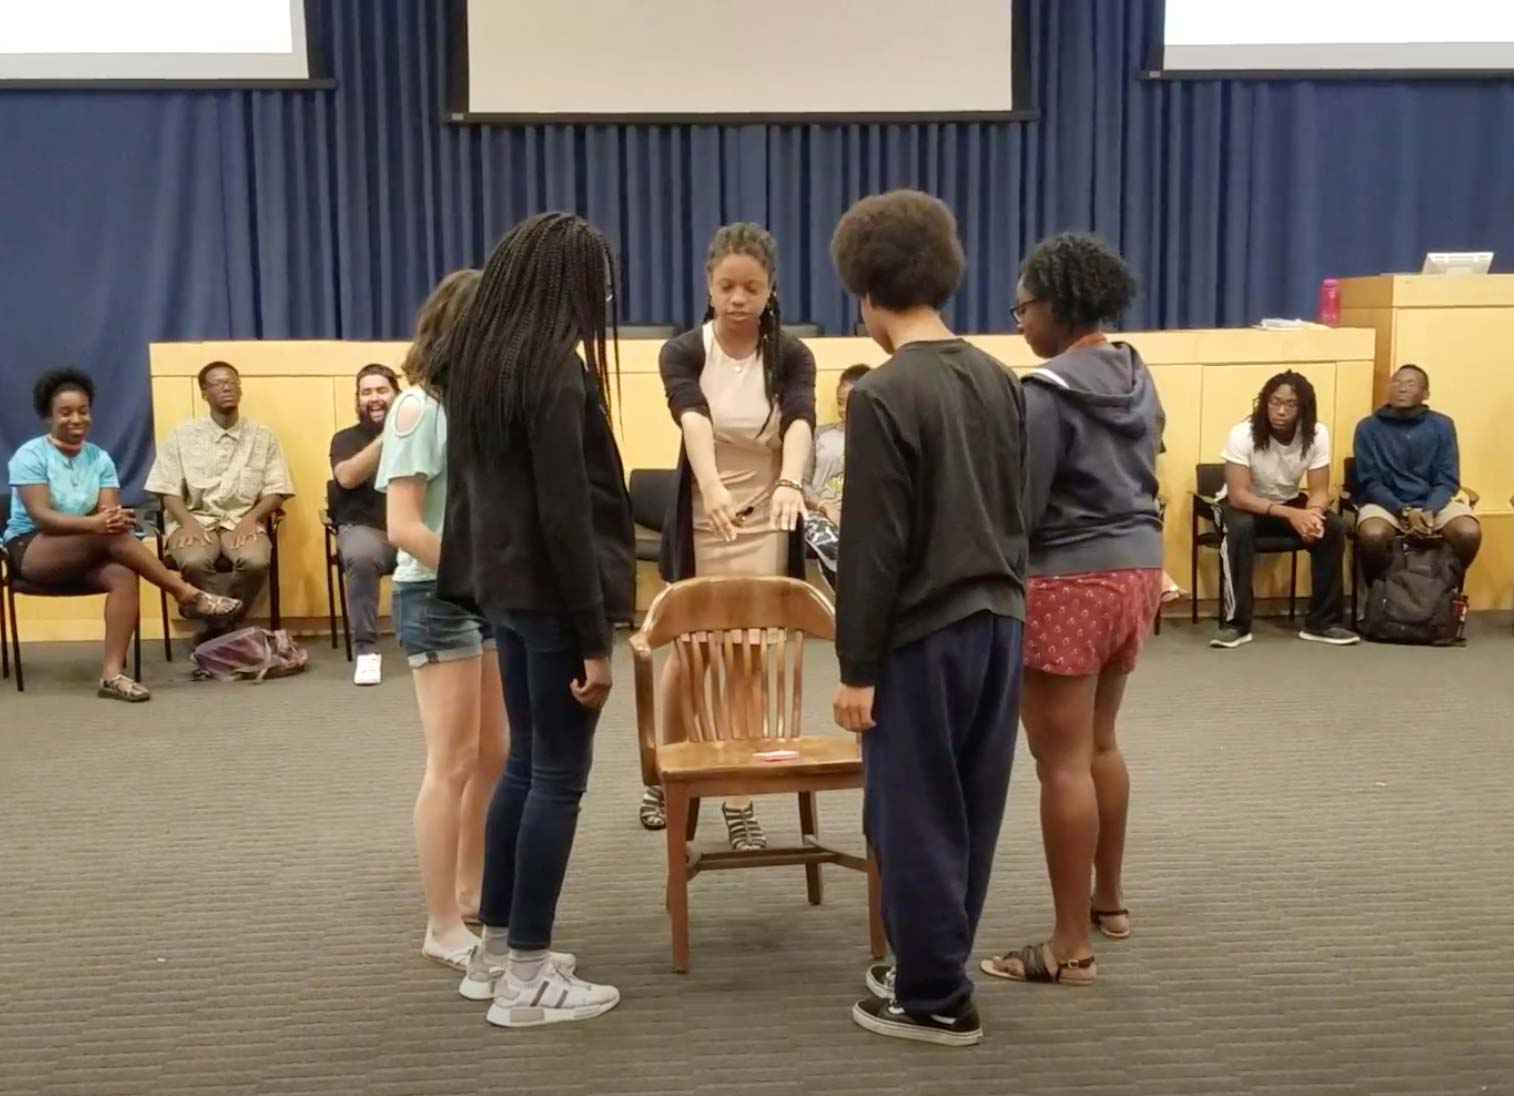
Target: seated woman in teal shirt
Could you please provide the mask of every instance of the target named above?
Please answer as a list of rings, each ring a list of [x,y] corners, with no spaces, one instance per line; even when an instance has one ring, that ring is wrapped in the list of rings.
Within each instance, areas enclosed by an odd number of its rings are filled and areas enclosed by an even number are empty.
[[[134,534],[135,514],[120,504],[119,477],[110,455],[85,439],[90,426],[94,385],[89,375],[72,368],[47,370],[33,386],[34,405],[48,432],[19,446],[8,465],[8,478],[13,497],[1,540],[16,576],[39,585],[84,585],[105,592],[105,647],[98,696],[137,703],[151,698],[147,689],[124,673],[127,649],[138,620],[138,575],[173,595],[185,616],[209,618],[227,615],[241,607],[238,601],[201,591],[167,568]]]

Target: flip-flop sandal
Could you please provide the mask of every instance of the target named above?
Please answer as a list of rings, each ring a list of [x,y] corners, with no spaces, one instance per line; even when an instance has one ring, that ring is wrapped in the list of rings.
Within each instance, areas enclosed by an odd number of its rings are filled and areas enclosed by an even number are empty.
[[[664,794],[660,787],[645,787],[638,815],[642,828],[653,831],[665,830],[667,824]]]
[[[119,674],[109,679],[102,679],[97,689],[98,697],[130,703],[138,703],[150,700],[151,694],[147,688],[124,674]]]
[[[209,621],[220,620],[233,615],[242,607],[242,602],[237,599],[198,590],[195,595],[180,604],[180,612],[185,618]]]
[[[1128,939],[1133,931],[1128,927],[1122,932],[1114,932],[1103,924],[1105,918],[1125,917],[1129,920],[1130,914],[1128,909],[1121,908],[1112,910],[1102,910],[1094,909],[1090,910],[1091,923],[1097,928],[1099,932],[1110,939],[1119,940]]]
[[[1055,959],[1056,970],[1047,967],[1043,954],[1043,945],[1036,944],[1023,947],[1017,952],[1010,955],[996,956],[980,963],[980,970],[996,978],[1031,983],[1056,984],[1072,987],[1084,987],[1094,984],[1095,978],[1063,980],[1064,971],[1091,971],[1095,965],[1095,957],[1091,955],[1084,959],[1063,961]],[[998,965],[1010,958],[1019,958],[1022,969],[1022,974],[1015,974],[1003,969]]]

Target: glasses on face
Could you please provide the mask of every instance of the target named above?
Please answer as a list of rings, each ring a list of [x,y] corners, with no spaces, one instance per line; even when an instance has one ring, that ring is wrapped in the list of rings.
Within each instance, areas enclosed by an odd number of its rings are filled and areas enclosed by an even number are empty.
[[[1280,398],[1275,396],[1268,399],[1267,405],[1269,409],[1281,411],[1288,411],[1297,409],[1298,403],[1297,398]]]
[[[1030,298],[1025,300],[1017,302],[1011,309],[1011,314],[1012,318],[1017,325],[1022,324],[1025,310],[1031,305],[1039,302],[1039,298]]]
[[[206,381],[202,387],[207,391],[214,391],[218,390],[227,391],[239,391],[241,387],[239,379],[234,379],[214,380]]]

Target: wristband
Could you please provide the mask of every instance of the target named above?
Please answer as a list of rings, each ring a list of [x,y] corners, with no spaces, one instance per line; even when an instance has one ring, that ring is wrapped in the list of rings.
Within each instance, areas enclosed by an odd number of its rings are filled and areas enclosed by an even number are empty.
[[[780,478],[777,482],[776,486],[781,488],[786,487],[798,491],[803,495],[803,488],[799,483],[787,478]]]

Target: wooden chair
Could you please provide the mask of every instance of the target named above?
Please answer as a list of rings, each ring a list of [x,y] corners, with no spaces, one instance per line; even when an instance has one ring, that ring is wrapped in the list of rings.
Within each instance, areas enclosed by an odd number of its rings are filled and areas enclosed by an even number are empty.
[[[644,784],[663,788],[667,809],[667,904],[671,921],[675,971],[683,973],[689,969],[688,882],[700,872],[719,869],[804,865],[810,904],[822,903],[821,865],[835,864],[867,873],[871,952],[880,959],[885,947],[877,869],[871,858],[839,852],[819,843],[815,793],[862,787],[861,747],[854,737],[804,735],[801,723],[804,638],[834,639],[834,610],[822,594],[804,582],[789,578],[707,577],[676,583],[658,595],[630,643],[634,659],[638,734]],[[690,849],[702,799],[782,794],[797,794],[803,843],[796,847],[697,853]],[[653,650],[670,645],[683,666],[685,689],[680,700],[688,741],[658,743]],[[737,669],[761,679],[761,712],[739,701],[732,681]],[[797,753],[793,760],[766,762],[758,755],[779,748]]]

